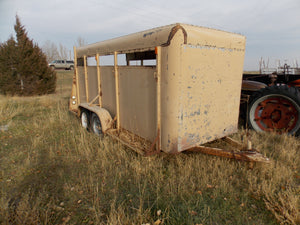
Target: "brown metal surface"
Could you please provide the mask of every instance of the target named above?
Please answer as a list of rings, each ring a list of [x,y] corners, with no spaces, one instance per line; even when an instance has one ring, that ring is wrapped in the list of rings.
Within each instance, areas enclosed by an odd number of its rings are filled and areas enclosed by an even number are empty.
[[[117,130],[121,129],[120,128],[120,99],[119,82],[119,76],[118,67],[117,52],[114,52],[114,69],[115,83],[115,87],[116,95],[115,93],[116,99],[116,109],[117,125]]]
[[[78,110],[78,105],[80,104],[79,91],[79,84],[78,78],[77,61],[76,48],[74,45],[74,68],[74,73],[73,77],[72,88],[71,95],[69,101],[69,109],[70,111],[76,113],[79,117],[80,110]]]
[[[100,64],[99,59],[99,55],[97,52],[96,56],[96,60],[97,74],[98,87],[98,91],[99,99],[98,97],[99,103],[99,107],[102,107],[102,96],[101,83],[101,79]]]
[[[115,84],[114,67],[112,66],[102,66],[100,67],[101,75],[101,82],[103,85],[101,86],[102,94],[102,107],[108,110],[113,118],[116,116],[116,95]],[[92,76],[96,76],[94,72]]]
[[[82,103],[78,106],[80,107],[88,110],[97,114],[100,120],[102,128],[102,132],[105,133],[109,130],[113,128],[112,118],[109,112],[105,109],[98,106],[90,105],[87,103]]]
[[[238,149],[239,150],[245,150],[245,146],[239,142],[233,139],[228,137],[226,137],[222,138],[223,141]]]
[[[261,89],[267,87],[267,85],[263,83],[254,81],[247,80],[243,80],[242,83],[242,90],[245,91],[256,91]]]
[[[111,129],[107,131],[107,134],[111,136],[115,139],[119,141],[123,144],[132,149],[138,153],[142,155],[145,155],[146,152],[145,149],[150,149],[151,145],[151,142],[125,129],[121,128],[120,128],[119,132],[117,129]]]
[[[180,30],[181,30],[184,36],[184,40],[183,43],[186,44],[187,44],[187,33],[185,29],[179,24],[176,24],[171,30],[167,41],[166,43],[161,45],[161,46],[165,47],[170,45],[171,41],[179,29]]]
[[[99,99],[99,95],[97,95],[90,103],[89,101],[89,106],[94,105],[96,104],[94,104],[97,99]],[[99,105],[99,104],[98,103],[98,105]]]
[[[237,152],[218,148],[209,147],[201,146],[197,146],[199,147],[195,147],[187,151],[194,152],[200,152],[206,154],[223,157],[237,160],[251,162],[262,162],[266,163],[270,162],[270,160],[262,155],[262,154],[255,151],[256,150],[241,151]]]
[[[120,97],[120,116],[121,122],[120,126],[125,129],[142,137],[152,142],[155,138],[157,134],[157,130],[156,126],[157,122],[157,109],[156,86],[154,75],[156,68],[154,67],[130,66],[131,67],[120,66],[119,69]],[[103,100],[107,97],[103,95]]]
[[[157,123],[157,134],[158,138],[156,148],[157,152],[161,150],[161,138],[162,140],[161,133],[161,72],[162,72],[161,68],[162,64],[161,59],[161,48],[159,45],[155,50],[157,59],[156,74],[156,85],[157,83],[156,90],[157,91],[156,95],[157,103],[156,101],[157,109],[157,113],[156,117]]]
[[[86,102],[89,102],[89,84],[88,79],[89,81],[88,77],[87,66],[87,58],[88,57],[84,56],[84,74],[85,80],[86,96]]]

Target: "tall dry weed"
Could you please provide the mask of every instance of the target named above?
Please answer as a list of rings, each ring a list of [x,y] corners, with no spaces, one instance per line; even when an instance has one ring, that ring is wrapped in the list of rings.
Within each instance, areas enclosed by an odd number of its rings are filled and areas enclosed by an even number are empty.
[[[8,130],[0,132],[0,183],[0,223],[7,224],[23,222],[27,224],[183,224],[277,224],[281,223],[294,224],[299,223],[299,155],[300,141],[296,138],[282,135],[250,133],[254,147],[260,150],[271,159],[272,163],[268,165],[257,165],[251,170],[246,163],[196,153],[173,155],[163,154],[151,157],[143,157],[107,136],[101,139],[81,128],[78,119],[68,112],[67,101],[69,86],[57,86],[62,88],[54,95],[32,98],[0,98],[0,115],[5,117],[5,123],[11,121]],[[63,74],[71,83],[62,80],[62,74],[58,74],[58,81],[70,85],[72,84],[72,75]],[[241,131],[233,137],[240,140],[245,131]]]
[[[300,147],[300,142],[298,138],[285,135],[267,134],[257,134],[253,133],[252,137],[254,137],[258,147],[263,150],[272,160],[271,164],[263,169],[259,168],[255,169],[251,174],[248,174],[249,190],[256,196],[264,201],[267,209],[271,211],[280,222],[291,224],[300,224],[300,214],[299,210],[300,206],[300,201],[299,197],[300,189],[299,171],[300,159],[299,155]]]

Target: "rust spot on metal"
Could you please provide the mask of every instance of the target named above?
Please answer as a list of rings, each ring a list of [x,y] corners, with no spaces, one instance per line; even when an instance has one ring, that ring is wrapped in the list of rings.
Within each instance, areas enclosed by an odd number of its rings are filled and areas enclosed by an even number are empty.
[[[161,151],[160,149],[154,150],[155,145],[158,144],[160,133],[159,131],[154,141],[151,145],[150,149],[147,151],[145,151],[145,156],[150,156],[159,154]]]
[[[76,76],[73,76],[73,82],[72,80],[73,84],[76,84]]]
[[[165,47],[169,45],[170,45],[170,43],[172,39],[178,30],[182,30],[182,31],[184,35],[184,44],[187,44],[187,33],[185,29],[180,25],[179,24],[177,25],[172,28],[168,38],[168,41],[164,44],[161,46]]]

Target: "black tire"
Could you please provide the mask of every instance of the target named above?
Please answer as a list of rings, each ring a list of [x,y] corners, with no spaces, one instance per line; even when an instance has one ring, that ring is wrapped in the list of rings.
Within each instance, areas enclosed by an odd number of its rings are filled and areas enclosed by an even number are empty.
[[[90,115],[89,111],[86,110],[82,110],[81,113],[80,117],[81,123],[81,125],[84,129],[89,130],[90,124]]]
[[[55,70],[55,66],[54,67],[53,65],[49,67],[53,70]]]
[[[94,113],[92,113],[91,120],[91,128],[92,132],[99,136],[102,135],[102,129],[101,122],[98,116]]]
[[[264,88],[260,90],[251,96],[249,105],[248,110],[248,123],[251,128],[257,131],[263,132],[266,131],[274,131],[278,133],[287,133],[291,135],[300,135],[300,92],[294,87],[289,87],[286,85],[281,85],[279,86],[273,86]]]
[[[72,66],[70,66],[69,70],[73,70],[75,68]]]

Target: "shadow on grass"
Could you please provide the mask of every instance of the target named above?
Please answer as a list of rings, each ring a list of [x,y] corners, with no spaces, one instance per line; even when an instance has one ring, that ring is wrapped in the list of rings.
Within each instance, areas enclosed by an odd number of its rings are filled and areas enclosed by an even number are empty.
[[[40,150],[37,162],[29,169],[30,173],[23,178],[10,193],[8,206],[9,208],[9,223],[14,224],[38,222],[45,219],[41,213],[47,211],[49,208],[49,203],[58,204],[64,199],[64,179],[61,179],[62,175],[69,172],[71,166],[67,164],[59,157],[51,158],[48,149],[45,148]],[[32,217],[27,222],[24,220],[28,220],[28,217]]]

